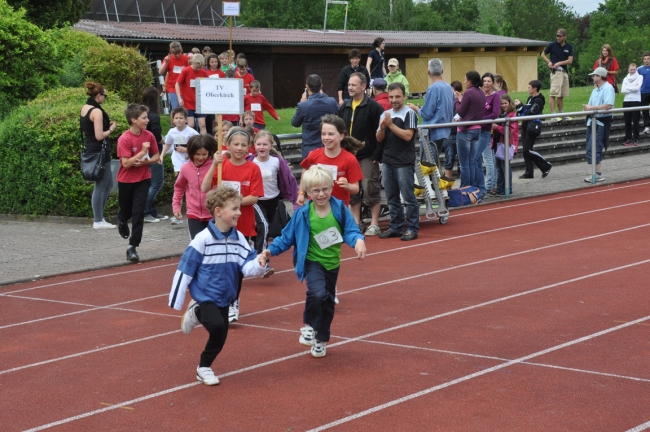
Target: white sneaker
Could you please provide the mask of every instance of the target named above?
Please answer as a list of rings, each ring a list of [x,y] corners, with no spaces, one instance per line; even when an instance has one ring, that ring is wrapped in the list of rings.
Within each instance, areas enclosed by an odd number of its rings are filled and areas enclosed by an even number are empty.
[[[177,219],[175,216],[170,219],[170,222],[172,226],[181,225],[183,222],[184,221]]]
[[[238,321],[239,313],[239,299],[236,299],[229,307],[229,318],[228,316],[229,323],[236,321]]]
[[[181,329],[184,334],[189,334],[195,328],[200,324],[196,316],[195,311],[196,306],[197,308],[197,303],[195,300],[191,300],[189,303],[185,313],[184,314],[181,321]]]
[[[315,343],[315,336],[316,332],[315,331],[311,326],[307,325],[306,325],[300,329],[301,333],[301,335],[299,338],[299,343],[303,345],[310,346],[314,345]]]
[[[339,300],[337,295],[338,291],[338,289],[339,288],[335,287],[335,297],[334,301],[337,306],[339,304]]]
[[[102,222],[93,222],[93,228],[96,229],[109,229],[116,228],[116,225],[111,224],[107,222],[104,220],[100,221]]]
[[[643,131],[643,134],[647,135],[650,134],[650,127],[645,127]]]
[[[325,357],[326,353],[326,342],[316,341],[314,345],[311,348],[311,354],[313,357],[318,358]]]
[[[379,234],[381,232],[379,227],[377,225],[371,224],[366,230],[364,234],[366,236],[375,236]]]
[[[144,218],[144,222],[147,223],[155,223],[160,222],[160,220],[156,218],[155,218],[151,215],[146,215]]]
[[[217,376],[215,376],[213,370],[208,367],[197,367],[196,373],[196,377],[198,381],[202,382],[207,385],[218,385],[220,382]]]
[[[596,177],[596,182],[601,182],[605,180],[604,176],[601,174],[597,174]],[[585,182],[590,183],[592,182],[592,176],[590,175],[584,178],[584,180]]]

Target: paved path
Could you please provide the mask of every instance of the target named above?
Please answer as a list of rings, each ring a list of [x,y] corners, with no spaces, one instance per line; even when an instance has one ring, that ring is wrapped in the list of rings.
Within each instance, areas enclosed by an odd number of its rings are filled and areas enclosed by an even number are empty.
[[[0,220],[0,237],[2,244],[0,259],[0,284],[4,284],[61,274],[128,264],[124,258],[129,243],[120,237],[116,229],[106,230],[94,230],[90,220],[75,218],[44,218],[37,221],[17,221],[6,217]],[[518,180],[521,171],[513,173],[513,198],[519,198],[593,187],[582,180],[591,173],[586,163],[555,166],[546,179],[542,179],[538,170],[534,180]],[[142,245],[137,249],[143,261],[181,255],[189,241],[187,226],[173,227],[167,222],[145,224]],[[634,156],[606,159],[603,164],[606,181],[600,184],[618,183],[650,177],[650,154],[639,154]],[[486,203],[496,202],[496,198],[489,198]]]

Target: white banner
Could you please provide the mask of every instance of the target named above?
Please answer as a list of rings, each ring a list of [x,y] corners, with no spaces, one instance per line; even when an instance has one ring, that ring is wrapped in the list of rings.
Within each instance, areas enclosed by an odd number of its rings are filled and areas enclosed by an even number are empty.
[[[244,93],[243,80],[235,78],[205,78],[196,80],[196,112],[200,114],[242,114],[244,109],[243,97]]]
[[[240,3],[238,2],[228,2],[224,1],[222,4],[222,15],[225,16],[239,16],[240,14]]]

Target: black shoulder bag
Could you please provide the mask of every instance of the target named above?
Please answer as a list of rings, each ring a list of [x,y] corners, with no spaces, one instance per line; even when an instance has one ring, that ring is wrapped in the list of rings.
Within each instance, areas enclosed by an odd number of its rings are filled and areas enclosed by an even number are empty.
[[[103,179],[105,168],[105,164],[106,140],[103,140],[101,150],[98,152],[88,152],[85,145],[83,130],[80,124],[80,131],[82,144],[81,157],[81,172],[84,180],[93,181],[98,181]]]

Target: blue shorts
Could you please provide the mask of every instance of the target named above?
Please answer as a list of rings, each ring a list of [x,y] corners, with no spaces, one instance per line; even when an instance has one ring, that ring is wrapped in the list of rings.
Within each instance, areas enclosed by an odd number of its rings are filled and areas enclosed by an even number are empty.
[[[188,117],[199,118],[204,118],[208,115],[206,114],[200,114],[195,112],[195,110],[188,110]]]

